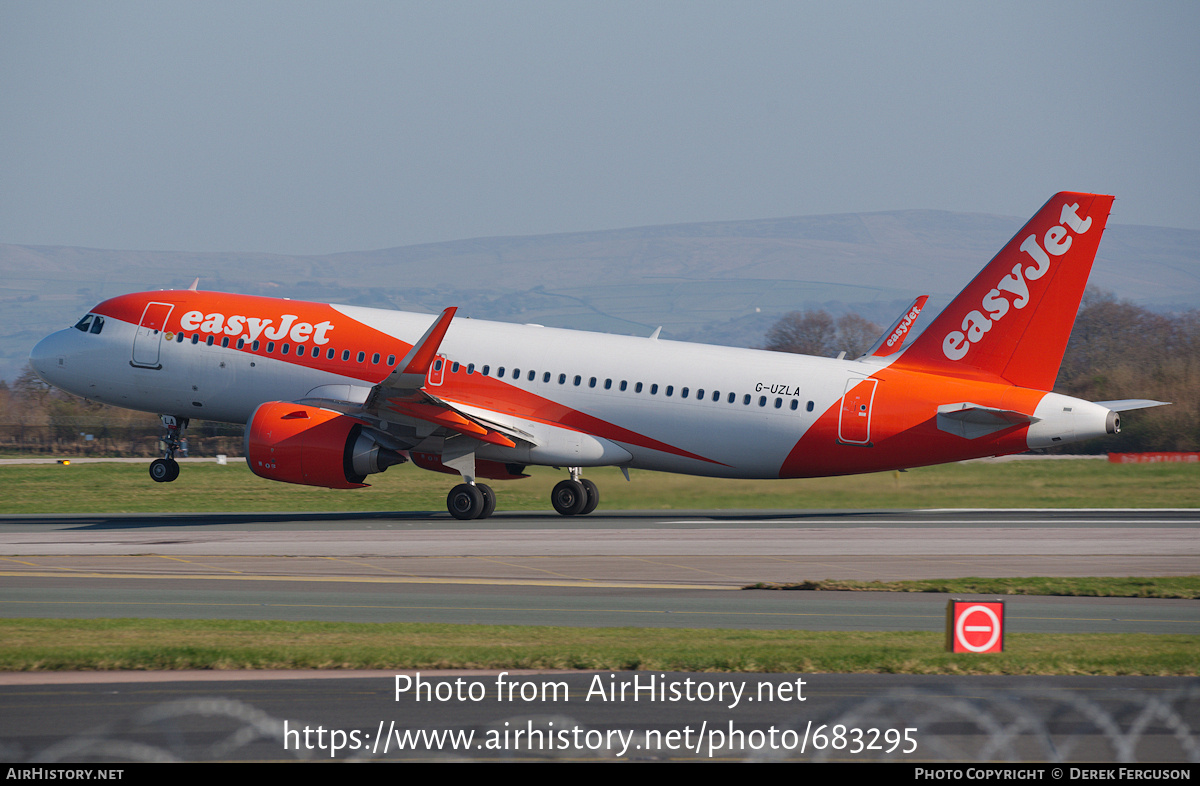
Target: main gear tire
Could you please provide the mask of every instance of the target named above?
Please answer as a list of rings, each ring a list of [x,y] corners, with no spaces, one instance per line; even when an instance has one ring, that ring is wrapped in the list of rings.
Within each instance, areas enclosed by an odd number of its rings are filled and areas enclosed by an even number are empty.
[[[569,516],[581,514],[587,503],[587,493],[581,481],[567,479],[556,484],[551,495],[551,501],[554,508],[560,515]]]

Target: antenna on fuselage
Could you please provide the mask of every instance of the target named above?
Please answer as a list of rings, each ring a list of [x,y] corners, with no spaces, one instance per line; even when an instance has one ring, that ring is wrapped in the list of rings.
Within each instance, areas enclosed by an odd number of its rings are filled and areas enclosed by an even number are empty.
[[[190,291],[197,291],[198,289],[199,278],[197,277],[187,289]]]

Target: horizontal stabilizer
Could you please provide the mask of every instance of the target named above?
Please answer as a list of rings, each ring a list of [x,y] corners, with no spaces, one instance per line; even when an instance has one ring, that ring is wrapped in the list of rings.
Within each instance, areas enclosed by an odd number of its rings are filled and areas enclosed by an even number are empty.
[[[1122,400],[1100,401],[1095,403],[1112,411],[1120,412],[1139,409],[1170,405],[1170,402],[1162,402],[1153,400],[1141,399],[1124,399]]]
[[[938,429],[968,439],[977,439],[1007,428],[1037,422],[1039,419],[1018,411],[987,407],[967,402],[939,406],[936,420]]]

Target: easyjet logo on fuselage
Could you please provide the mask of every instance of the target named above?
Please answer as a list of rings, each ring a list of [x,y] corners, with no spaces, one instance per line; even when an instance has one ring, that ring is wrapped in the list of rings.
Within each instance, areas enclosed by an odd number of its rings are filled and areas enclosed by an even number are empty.
[[[1047,230],[1040,245],[1032,233],[1021,244],[1019,249],[1030,257],[1035,264],[1025,267],[1025,262],[1019,260],[1013,267],[1011,273],[1001,278],[981,300],[981,309],[972,310],[963,318],[961,329],[946,334],[943,341],[943,353],[949,360],[956,361],[966,356],[972,344],[978,343],[992,329],[993,323],[1003,318],[1010,311],[1010,301],[1003,293],[1014,295],[1011,308],[1023,309],[1030,301],[1029,282],[1039,280],[1049,271],[1053,257],[1060,257],[1068,251],[1072,243],[1071,231],[1080,234],[1086,233],[1093,223],[1091,218],[1082,219],[1076,214],[1079,207],[1077,203],[1061,207],[1060,223]]]
[[[331,321],[324,321],[316,324],[300,321],[297,315],[285,314],[280,317],[278,326],[273,318],[262,318],[239,315],[226,316],[220,313],[210,313],[194,310],[183,314],[180,319],[181,330],[239,337],[251,343],[262,337],[275,342],[286,337],[296,344],[303,344],[311,340],[316,345],[324,345],[329,343],[328,333],[335,327]]]

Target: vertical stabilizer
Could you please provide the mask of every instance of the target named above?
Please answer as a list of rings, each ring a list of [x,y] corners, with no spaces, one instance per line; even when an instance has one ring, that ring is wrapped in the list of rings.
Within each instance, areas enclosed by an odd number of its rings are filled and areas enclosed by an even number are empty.
[[[898,359],[895,366],[955,376],[1000,379],[1021,387],[1048,391],[1053,386],[1113,201],[1111,196],[1065,192],[1053,196],[939,315]]]

